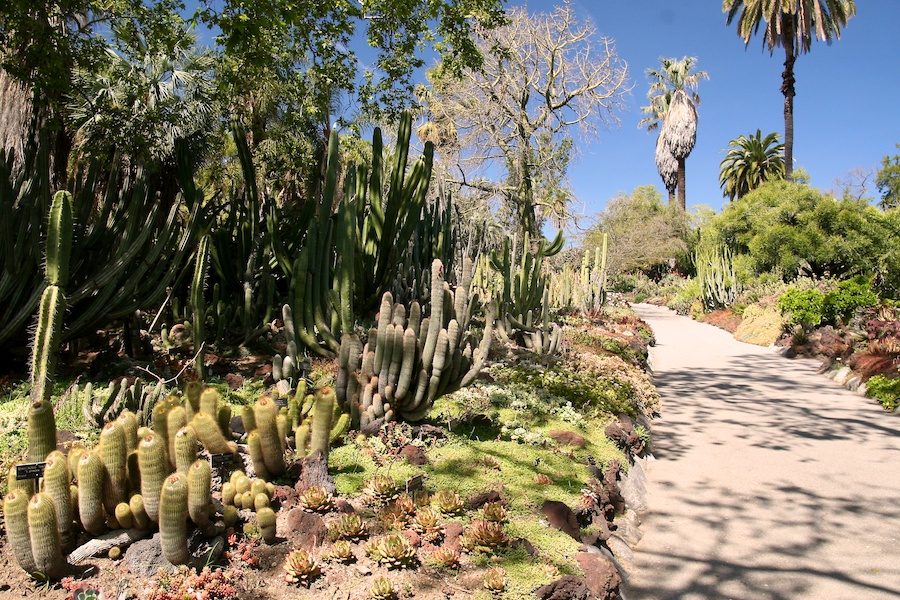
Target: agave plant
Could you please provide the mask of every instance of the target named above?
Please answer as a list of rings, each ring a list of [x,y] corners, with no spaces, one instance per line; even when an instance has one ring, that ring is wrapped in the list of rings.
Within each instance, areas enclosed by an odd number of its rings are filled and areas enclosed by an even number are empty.
[[[373,600],[397,600],[399,597],[399,593],[390,580],[385,577],[381,577],[374,580],[370,592],[370,598]]]
[[[401,490],[399,485],[389,475],[376,475],[365,485],[365,492],[372,500],[375,504],[380,505],[386,504],[400,495]]]
[[[435,541],[444,535],[444,529],[440,522],[440,516],[438,512],[429,507],[422,507],[416,513],[411,523],[412,529],[422,534],[427,541]]]
[[[328,525],[329,536],[332,541],[343,540],[358,541],[366,536],[366,530],[361,518],[355,513],[347,513],[340,516]]]
[[[431,559],[437,566],[445,568],[458,568],[460,563],[461,555],[458,549],[456,549],[443,546],[434,551],[430,557]]]
[[[368,556],[380,564],[386,566],[390,569],[397,569],[414,566],[416,562],[416,553],[405,536],[401,534],[392,534],[377,539],[369,543],[366,550]]]
[[[479,519],[474,519],[470,527],[466,530],[461,539],[461,544],[468,552],[479,552],[492,553],[498,550],[506,547],[509,543],[509,538],[505,532],[501,523]]]
[[[483,579],[483,585],[491,594],[496,595],[500,594],[505,590],[507,581],[505,570],[500,567],[494,567],[486,572]]]
[[[464,511],[465,504],[461,497],[455,492],[451,490],[443,489],[435,493],[432,499],[432,506],[444,515],[456,515]]]
[[[347,540],[337,540],[332,546],[327,553],[326,558],[328,561],[346,564],[353,563],[356,559],[350,544]]]
[[[301,493],[299,499],[299,503],[302,509],[307,512],[322,513],[330,511],[333,507],[333,499],[331,494],[327,489],[322,486],[311,486]]]
[[[286,557],[284,566],[285,574],[285,580],[290,583],[298,583],[303,586],[308,587],[317,578],[321,575],[321,566],[312,554],[312,553],[304,549],[298,549],[289,553]]]

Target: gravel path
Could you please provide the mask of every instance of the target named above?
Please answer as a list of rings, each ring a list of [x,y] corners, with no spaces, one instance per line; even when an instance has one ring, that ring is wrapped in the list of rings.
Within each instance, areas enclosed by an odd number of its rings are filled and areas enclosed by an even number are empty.
[[[816,361],[785,359],[768,349],[737,342],[726,332],[657,307],[638,304],[633,308],[654,330],[658,345],[651,349],[651,363],[662,400],[662,415],[653,424],[654,457],[647,486],[650,512],[643,520],[644,537],[635,549],[635,567],[626,600],[766,599],[789,600],[883,600],[900,598],[900,414],[888,414],[871,401],[848,392],[816,372]]]

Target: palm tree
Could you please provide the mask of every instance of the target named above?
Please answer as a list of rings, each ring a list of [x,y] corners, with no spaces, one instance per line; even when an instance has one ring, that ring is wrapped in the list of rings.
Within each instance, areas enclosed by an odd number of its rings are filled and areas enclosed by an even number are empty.
[[[738,34],[748,46],[752,35],[765,23],[763,45],[773,54],[776,47],[784,47],[785,59],[781,90],[784,96],[785,146],[784,155],[785,177],[791,179],[793,168],[793,100],[795,94],[794,63],[798,55],[809,51],[813,35],[818,39],[830,43],[832,39],[840,39],[841,28],[856,13],[855,0],[723,0],[723,12],[727,13],[726,24],[730,25],[737,16]]]
[[[678,181],[678,161],[665,146],[662,135],[658,135],[657,140],[655,158],[658,172],[668,192],[670,206],[674,205],[675,201],[675,193]]]
[[[759,129],[748,137],[743,135],[729,142],[729,149],[725,158],[720,164],[720,187],[724,188],[723,192],[730,200],[739,199],[765,182],[783,178],[785,173],[785,165],[783,156],[784,144],[779,143],[779,135],[773,131],[763,138]]]
[[[675,184],[678,190],[678,204],[684,210],[686,206],[685,179],[685,160],[693,148],[696,138],[697,113],[696,108],[700,101],[696,89],[702,79],[709,79],[706,71],[693,71],[698,58],[686,56],[680,59],[660,57],[661,68],[645,71],[652,81],[648,93],[649,105],[641,109],[647,116],[639,122],[639,128],[646,128],[649,133],[661,127],[660,136],[657,142],[656,159],[658,169],[672,200],[672,167],[673,159],[677,165],[677,178]],[[666,125],[670,112],[674,118]]]

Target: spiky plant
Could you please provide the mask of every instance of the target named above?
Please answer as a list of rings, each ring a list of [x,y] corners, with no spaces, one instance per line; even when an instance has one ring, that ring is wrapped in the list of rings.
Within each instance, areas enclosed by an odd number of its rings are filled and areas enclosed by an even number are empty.
[[[341,540],[358,541],[366,536],[366,530],[360,516],[355,513],[347,513],[341,515],[335,520],[328,524],[328,528],[329,538],[333,541]]]
[[[331,562],[336,562],[344,564],[348,564],[353,562],[357,559],[352,550],[350,543],[346,540],[337,540],[329,550],[326,556],[326,559]]]
[[[409,514],[402,510],[394,503],[390,503],[379,510],[377,514],[378,521],[384,531],[402,530],[406,527],[409,519]]]
[[[429,507],[422,507],[416,513],[411,525],[414,530],[420,533],[428,541],[433,541],[438,539],[444,535],[444,528],[441,523],[439,513],[435,510]]]
[[[312,553],[304,549],[298,549],[291,552],[286,556],[284,565],[285,575],[285,580],[289,583],[297,583],[306,587],[309,587],[313,581],[321,575],[321,566],[312,554]]]
[[[399,597],[399,592],[388,578],[384,577],[381,577],[374,580],[371,588],[369,597],[373,600],[397,600]]]
[[[504,523],[508,521],[508,511],[502,503],[498,502],[489,502],[482,507],[482,516],[487,521],[491,521],[500,523]]]
[[[302,509],[307,512],[320,513],[325,513],[329,511],[333,508],[333,498],[330,492],[322,486],[311,486],[301,493],[299,499],[299,503]]]
[[[505,548],[509,543],[509,538],[505,532],[501,523],[479,519],[474,519],[461,538],[461,544],[468,552],[478,552],[493,553],[498,550]]]
[[[459,550],[445,546],[442,546],[436,550],[431,554],[430,559],[438,566],[443,568],[454,569],[459,567],[461,556]]]
[[[498,595],[505,590],[507,581],[506,575],[506,571],[500,567],[493,567],[485,573],[483,580],[484,587],[493,595]]]
[[[398,497],[401,491],[400,486],[388,475],[376,475],[365,485],[365,492],[372,500],[377,505],[383,505]]]
[[[457,515],[463,512],[465,504],[461,497],[455,492],[451,490],[443,489],[435,493],[432,499],[432,506],[441,513],[445,515]]]
[[[401,513],[410,516],[416,511],[416,504],[413,498],[407,494],[402,494],[396,498],[393,503],[398,513]]]
[[[379,564],[386,566],[390,569],[397,569],[411,567],[415,565],[416,561],[416,552],[404,535],[400,534],[391,534],[372,541],[368,545],[366,549],[367,555]]]

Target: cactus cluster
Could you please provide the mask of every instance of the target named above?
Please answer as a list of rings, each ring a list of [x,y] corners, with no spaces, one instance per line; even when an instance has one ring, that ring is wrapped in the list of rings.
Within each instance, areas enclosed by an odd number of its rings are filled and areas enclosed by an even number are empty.
[[[287,415],[295,443],[296,456],[303,457],[319,451],[327,458],[331,447],[344,437],[350,429],[350,413],[341,409],[335,390],[330,387],[321,388],[314,394],[307,394],[303,397],[302,392],[306,390],[305,382],[301,382],[294,398],[289,403]]]
[[[592,251],[586,250],[582,260],[580,271],[568,265],[557,271],[552,272],[550,276],[551,303],[555,308],[563,310],[578,310],[586,314],[599,310],[607,302],[607,291],[606,286],[607,272],[608,234],[604,233],[602,239],[602,245],[597,247]]]
[[[432,265],[430,305],[430,314],[426,317],[417,301],[411,304],[407,315],[406,307],[393,301],[392,295],[388,291],[383,296],[376,327],[370,330],[366,344],[360,350],[360,341],[356,336],[346,335],[342,338],[337,385],[337,397],[342,407],[349,410],[354,427],[364,427],[379,420],[419,421],[427,416],[437,397],[454,391],[471,383],[480,370],[488,352],[493,324],[493,308],[489,309],[480,343],[469,330],[474,304],[469,292],[472,276],[472,262],[467,259],[464,265],[462,282],[453,293],[444,281],[443,264],[437,259]]]
[[[268,543],[273,543],[276,538],[276,517],[274,511],[271,507],[271,501],[275,491],[274,484],[257,477],[252,479],[242,470],[234,470],[228,481],[223,483],[221,491],[222,502],[225,510],[224,514],[226,525],[232,524],[237,520],[237,510],[244,510],[255,511],[256,526],[262,538]]]

